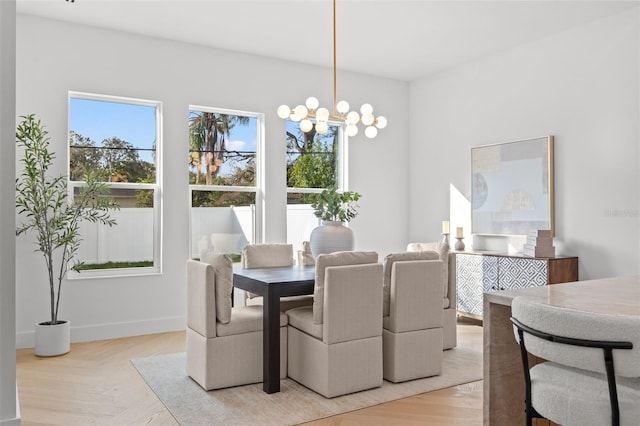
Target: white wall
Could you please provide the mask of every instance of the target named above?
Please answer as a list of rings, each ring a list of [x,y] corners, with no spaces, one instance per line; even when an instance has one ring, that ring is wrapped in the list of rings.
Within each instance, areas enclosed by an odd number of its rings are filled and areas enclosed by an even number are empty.
[[[16,0],[0,1],[0,197],[3,201],[0,205],[0,425],[5,426],[20,425],[20,417],[16,385],[16,354],[15,350],[16,334],[16,313],[15,300],[16,294],[15,271],[15,209],[12,202],[15,194],[14,180],[15,166],[13,159],[15,155],[15,79],[16,49],[15,45],[16,33]]]
[[[72,321],[72,341],[89,340],[184,328],[185,308],[185,264],[189,251],[189,212],[187,150],[188,105],[192,104],[265,113],[266,119],[265,242],[286,242],[285,144],[284,123],[274,112],[278,105],[302,103],[307,96],[316,95],[322,104],[330,105],[332,94],[332,72],[328,69],[156,39],[101,30],[33,17],[19,15],[17,25],[17,115],[36,113],[48,127],[59,162],[59,173],[66,173],[67,92],[71,90],[162,101],[164,114],[164,248],[163,275],[157,276],[73,281],[65,283],[60,316]],[[409,140],[408,121],[408,83],[338,72],[338,95],[357,105],[368,101],[389,120],[389,126],[373,141],[360,134],[349,142],[350,188],[362,194],[360,215],[350,223],[356,237],[356,249],[377,250],[381,256],[404,247],[408,234],[408,173],[406,167]],[[21,238],[17,240],[17,322],[18,346],[31,346],[34,323],[47,318],[47,291],[44,263],[27,239]]]
[[[532,43],[413,82],[410,86],[410,188],[410,235],[412,240],[433,240],[439,238],[441,220],[460,215],[449,190],[450,184],[470,201],[470,149],[474,146],[524,139],[551,134],[555,136],[555,213],[557,254],[579,255],[580,280],[640,273],[640,193],[639,18],[637,8],[624,13],[599,20],[548,38]],[[476,237],[473,247],[507,250],[508,238],[481,239]],[[469,221],[468,210],[459,222]]]

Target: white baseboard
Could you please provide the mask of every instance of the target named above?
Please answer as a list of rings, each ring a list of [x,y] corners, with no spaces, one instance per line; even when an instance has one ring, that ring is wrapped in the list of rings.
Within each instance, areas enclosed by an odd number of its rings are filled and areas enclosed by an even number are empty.
[[[186,317],[179,317],[161,318],[146,320],[82,326],[77,326],[75,328],[72,320],[71,324],[71,343],[101,340],[159,333],[184,330],[186,327]],[[17,349],[34,347],[35,337],[35,331],[16,333],[16,345]]]
[[[0,426],[20,426],[21,422],[20,417],[19,417],[12,419],[8,419],[4,420],[0,419]]]
[[[18,391],[17,382],[16,384],[16,408],[15,415],[16,417],[9,419],[0,419],[0,426],[20,426],[21,424],[21,418]]]

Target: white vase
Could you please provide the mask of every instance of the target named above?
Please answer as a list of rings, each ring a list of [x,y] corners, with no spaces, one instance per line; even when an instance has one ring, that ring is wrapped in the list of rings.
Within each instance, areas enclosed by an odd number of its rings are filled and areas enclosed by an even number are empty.
[[[70,321],[63,321],[55,325],[47,325],[44,323],[37,324],[35,330],[35,355],[43,357],[57,356],[65,354],[70,351]]]
[[[340,251],[351,251],[354,247],[354,240],[353,231],[349,228],[345,226],[339,221],[323,221],[321,226],[314,228],[310,236],[310,245],[314,258],[321,254],[325,254]]]

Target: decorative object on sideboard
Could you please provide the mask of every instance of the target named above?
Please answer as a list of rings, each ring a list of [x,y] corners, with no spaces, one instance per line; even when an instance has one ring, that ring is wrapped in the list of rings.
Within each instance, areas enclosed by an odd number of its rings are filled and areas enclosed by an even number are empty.
[[[353,231],[343,224],[356,217],[358,205],[356,203],[361,196],[359,193],[350,191],[339,192],[335,189],[328,189],[317,195],[316,200],[310,205],[314,210],[314,215],[319,218],[322,222],[321,226],[314,228],[310,236],[310,244],[314,259],[320,254],[330,253],[338,251],[351,251],[354,247],[354,240]]]
[[[450,225],[448,220],[446,220],[442,222],[442,232],[443,238],[442,243],[445,244],[449,244]]]
[[[48,272],[48,284],[50,319],[36,324],[35,335],[35,354],[39,356],[55,356],[70,352],[70,321],[58,319],[62,283],[68,271],[82,266],[82,262],[72,263],[82,240],[80,233],[80,224],[85,221],[111,226],[115,225],[116,221],[110,217],[109,211],[120,207],[109,196],[109,187],[104,183],[98,181],[96,175],[89,172],[85,178],[85,183],[70,201],[66,175],[51,176],[50,172],[56,155],[50,151],[48,133],[41,121],[32,114],[22,117],[16,131],[16,143],[23,151],[21,162],[23,169],[16,181],[16,208],[23,221],[17,225],[16,236],[34,233],[36,250],[43,254]]]
[[[377,134],[379,129],[383,129],[387,124],[386,118],[382,116],[374,117],[373,108],[368,102],[362,105],[359,113],[355,111],[349,111],[350,107],[349,103],[343,100],[337,102],[336,65],[336,0],[333,1],[333,110],[331,114],[327,108],[319,108],[319,100],[313,96],[306,99],[305,105],[298,105],[294,108],[281,104],[277,109],[278,116],[283,119],[289,119],[299,123],[300,130],[307,133],[313,130],[320,134],[324,134],[329,129],[328,120],[335,120],[346,123],[345,133],[349,136],[355,136],[358,132],[357,124],[361,122],[365,127],[365,135],[369,138],[374,138]]]
[[[456,230],[456,240],[457,240],[454,247],[456,251],[464,251],[465,249],[465,245],[463,241],[462,241],[464,237],[463,231],[463,227],[457,227]]]
[[[553,245],[553,238],[550,230],[531,230],[527,237],[527,240],[523,247],[523,254],[532,257],[555,257],[555,248]]]

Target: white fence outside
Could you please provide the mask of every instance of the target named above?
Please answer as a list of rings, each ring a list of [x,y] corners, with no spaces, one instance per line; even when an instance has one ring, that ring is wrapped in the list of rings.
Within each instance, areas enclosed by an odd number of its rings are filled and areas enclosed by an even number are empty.
[[[200,257],[202,250],[213,250],[220,253],[241,253],[244,246],[254,241],[254,228],[255,206],[232,207],[197,207],[191,209],[191,257]]]
[[[118,211],[109,212],[111,217],[118,223],[112,227],[86,222],[81,224],[80,233],[82,240],[78,254],[77,259],[88,264],[112,261],[153,261],[153,208],[125,208]]]
[[[314,216],[313,210],[309,204],[301,204],[297,205],[287,205],[287,242],[292,244],[294,249],[294,257],[298,250],[300,250],[303,241],[308,241],[312,230],[319,225],[319,219]]]
[[[94,263],[136,261],[153,261],[153,208],[127,208],[110,213],[118,224],[111,228],[101,225],[89,223],[82,223],[80,231],[83,241],[76,259],[88,264]],[[255,206],[245,206],[241,207],[197,207],[191,209],[191,257],[199,257],[202,250],[212,250],[223,253],[240,253],[245,245],[254,241]],[[299,250],[303,241],[308,240],[311,232],[319,223],[309,205],[288,205],[287,210],[287,241],[294,245],[294,251]]]

